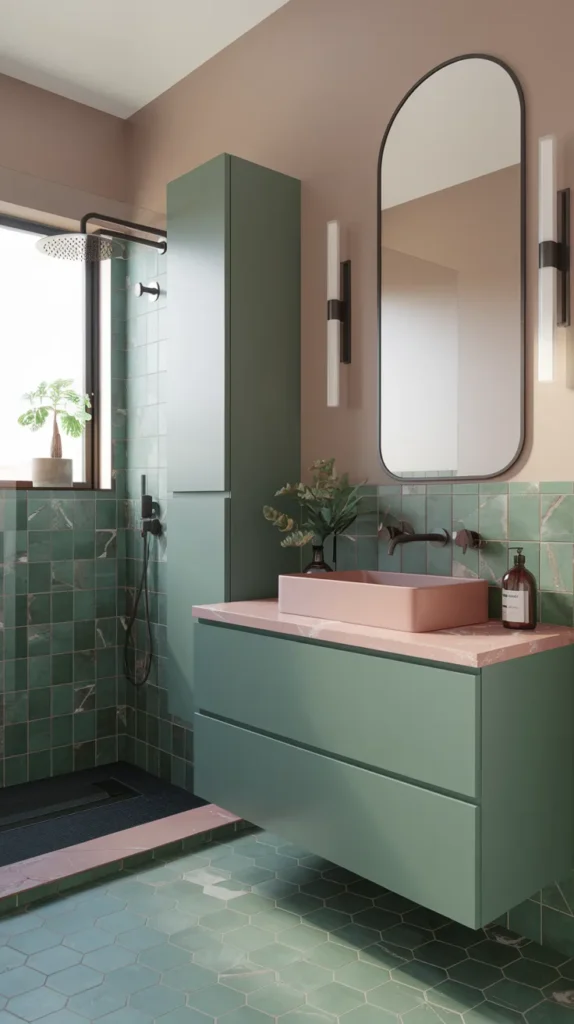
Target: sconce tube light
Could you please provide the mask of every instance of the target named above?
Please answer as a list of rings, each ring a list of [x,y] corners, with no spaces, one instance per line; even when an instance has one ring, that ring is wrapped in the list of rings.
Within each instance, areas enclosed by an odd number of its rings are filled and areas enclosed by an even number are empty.
[[[347,364],[351,362],[351,261],[340,262],[340,226],[338,221],[330,221],[327,225],[327,406],[336,408],[340,403],[340,363]]]
[[[550,135],[539,140],[539,274],[538,297],[538,381],[543,382],[553,382],[555,374],[555,326],[567,326],[570,322],[570,256],[569,247],[570,225],[570,189],[556,190],[556,139]]]

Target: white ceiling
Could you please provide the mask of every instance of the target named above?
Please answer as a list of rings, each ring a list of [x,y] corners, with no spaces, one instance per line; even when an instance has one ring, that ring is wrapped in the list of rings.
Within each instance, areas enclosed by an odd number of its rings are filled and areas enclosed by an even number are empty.
[[[115,115],[127,117],[159,95],[285,4],[288,0],[48,0],[0,0],[0,72]]]

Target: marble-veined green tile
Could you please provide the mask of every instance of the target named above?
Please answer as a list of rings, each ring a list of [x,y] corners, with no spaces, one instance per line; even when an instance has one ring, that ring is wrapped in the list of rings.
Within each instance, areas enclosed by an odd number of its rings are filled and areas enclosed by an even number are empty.
[[[574,572],[573,568],[574,544],[570,543],[541,543],[540,548],[540,585],[542,590],[560,593],[571,594],[574,588]]]
[[[483,548],[478,551],[479,575],[481,579],[485,579],[492,585],[500,585],[502,577],[507,572],[508,562],[508,544],[500,542],[487,542]]]
[[[556,884],[545,887],[541,892],[541,904],[560,911],[567,914],[572,914],[572,911],[567,902],[559,887]]]
[[[73,682],[73,654],[71,652],[63,654],[52,655],[51,675],[53,684],[57,685],[69,683]]]
[[[430,533],[431,531],[446,529],[450,534],[452,529],[452,499],[450,494],[434,493],[427,494],[426,507],[426,519],[427,529]]]
[[[573,626],[573,596],[569,594],[552,593],[542,592],[540,596],[540,621],[544,623]]]
[[[531,960],[521,959],[509,965],[505,969],[505,973],[507,978],[538,988],[542,988],[558,980],[559,976],[557,969],[549,965],[545,964],[537,963]]]
[[[574,482],[547,482],[545,481],[540,483],[540,489],[541,493],[556,494],[572,494],[574,490]]]
[[[46,689],[50,687],[52,680],[52,661],[49,655],[34,657],[29,659],[29,685],[30,691]]]
[[[434,495],[449,495],[452,493],[453,485],[452,481],[447,483],[427,484],[427,496]]]
[[[52,628],[50,624],[28,625],[27,636],[28,656],[42,655],[51,653],[51,642]]]
[[[449,969],[449,974],[452,979],[475,988],[483,990],[497,981],[501,980],[503,976],[500,968],[471,959],[466,959],[453,966]]]
[[[115,499],[98,499],[96,502],[96,529],[114,529],[117,525],[117,503]]]
[[[73,739],[73,734],[74,716],[70,715],[62,715],[51,720],[51,743],[52,747],[71,746]]]
[[[20,723],[25,723],[28,719],[28,692],[21,692],[6,693],[4,700],[4,715],[7,726],[16,725]],[[12,749],[6,753],[12,754],[19,753],[21,749]]]
[[[74,586],[74,563],[71,559],[51,562],[51,572],[52,592],[55,593],[71,591]]]
[[[71,507],[71,512],[73,520],[74,532],[81,531],[95,531],[96,503],[93,497],[87,500],[84,496],[80,499],[74,501]]]
[[[93,620],[77,621],[73,623],[74,639],[74,651],[91,650],[95,649],[95,621]]]
[[[46,593],[40,594],[29,594],[27,601],[27,620],[30,625],[42,624],[50,622],[51,618],[51,599],[50,594]]]
[[[538,494],[529,494],[515,495],[511,494],[509,498],[508,535],[512,542],[529,541],[537,541],[540,536],[540,499]]]
[[[426,498],[423,487],[423,493],[404,493],[403,487],[402,506],[402,517],[406,523],[410,525],[416,533],[420,533],[425,532],[426,526]]]
[[[92,590],[83,590],[74,592],[73,599],[73,620],[84,620],[95,618],[96,601],[96,591]]]
[[[538,494],[540,492],[541,486],[539,482],[514,481],[510,481],[508,486],[510,495]]]
[[[52,775],[70,774],[74,768],[74,747],[70,744],[60,747],[53,748],[51,752],[51,769]]]
[[[74,569],[73,580],[73,584],[75,588],[93,590],[96,585],[96,563],[94,559],[79,559],[73,562]]]
[[[26,657],[21,659],[6,661],[4,665],[4,690],[6,694],[13,693],[19,691],[26,690],[28,685],[28,666],[29,662]]]
[[[95,530],[74,529],[74,559],[93,559],[95,556]]]
[[[427,544],[427,574],[434,575],[447,576],[452,575],[452,549],[451,544],[441,548],[436,547],[431,544]]]
[[[556,495],[544,494],[541,497],[541,540],[552,542],[572,542],[574,535],[574,494],[560,494]]]
[[[497,541],[506,540],[508,536],[508,495],[502,494],[480,493],[479,498],[479,531],[483,539],[487,541]]]

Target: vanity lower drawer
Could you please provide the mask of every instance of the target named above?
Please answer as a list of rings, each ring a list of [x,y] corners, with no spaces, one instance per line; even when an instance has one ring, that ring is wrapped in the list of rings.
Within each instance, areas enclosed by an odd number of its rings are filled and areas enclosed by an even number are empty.
[[[200,623],[196,627],[195,708],[299,743],[438,788],[472,797],[477,796],[478,675],[272,636]]]
[[[478,807],[351,765],[195,713],[194,717],[196,762],[195,787],[197,794],[307,849],[407,897],[471,927],[477,927],[477,851]]]

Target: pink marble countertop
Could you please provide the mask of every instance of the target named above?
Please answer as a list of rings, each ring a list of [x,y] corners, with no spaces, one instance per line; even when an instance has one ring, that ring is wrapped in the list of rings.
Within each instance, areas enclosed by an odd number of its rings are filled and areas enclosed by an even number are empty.
[[[421,659],[478,668],[541,652],[574,644],[574,628],[544,624],[531,631],[509,631],[498,621],[434,632],[413,633],[280,613],[277,600],[254,600],[192,607],[192,614],[196,618],[297,637],[304,637],[330,643],[367,649]]]

